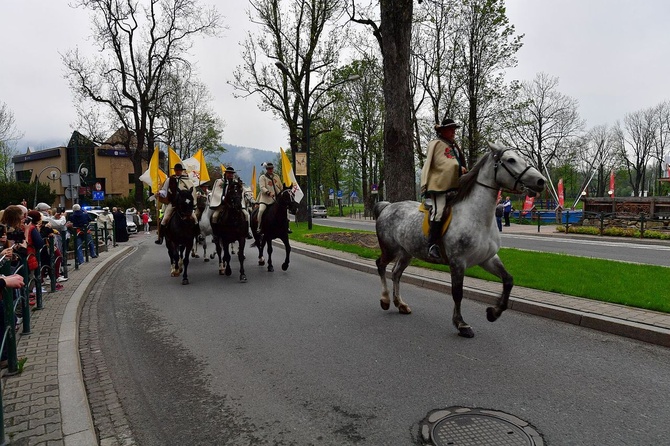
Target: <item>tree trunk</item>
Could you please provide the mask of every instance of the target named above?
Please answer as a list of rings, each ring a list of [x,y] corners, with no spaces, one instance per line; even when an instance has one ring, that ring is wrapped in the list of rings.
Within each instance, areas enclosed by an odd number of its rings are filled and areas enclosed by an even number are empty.
[[[386,117],[384,127],[384,179],[387,187],[386,196],[389,201],[416,200],[416,193],[414,159],[412,145],[411,111],[412,107],[409,83],[410,52],[413,6],[413,0],[381,0],[381,48],[383,56],[384,85],[383,89],[386,108]]]

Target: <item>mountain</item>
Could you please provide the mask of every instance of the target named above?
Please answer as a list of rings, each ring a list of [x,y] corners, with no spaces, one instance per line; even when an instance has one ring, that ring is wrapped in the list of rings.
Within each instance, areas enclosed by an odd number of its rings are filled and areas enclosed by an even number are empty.
[[[223,163],[225,166],[232,165],[246,185],[250,185],[253,166],[256,166],[256,176],[258,177],[263,171],[262,163],[271,162],[278,166],[280,156],[279,152],[275,152],[246,147],[238,146],[224,143],[223,146],[228,150],[224,153],[212,159],[206,156],[206,161],[209,167],[218,166]]]

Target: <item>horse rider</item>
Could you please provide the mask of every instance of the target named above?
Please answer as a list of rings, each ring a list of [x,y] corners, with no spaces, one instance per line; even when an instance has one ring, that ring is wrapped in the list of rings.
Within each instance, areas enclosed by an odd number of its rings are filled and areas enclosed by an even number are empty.
[[[458,191],[460,176],[468,171],[465,159],[464,153],[455,141],[455,130],[461,127],[451,119],[446,117],[441,123],[434,126],[437,134],[437,138],[429,142],[425,161],[421,174],[421,195],[433,201],[430,210],[429,247],[428,254],[430,258],[437,260],[441,258],[438,242],[440,238],[445,209],[450,206]]]
[[[157,244],[161,244],[164,237],[164,232],[170,219],[174,209],[173,203],[177,196],[178,190],[185,190],[194,189],[194,185],[188,176],[184,172],[184,166],[180,163],[176,163],[173,169],[175,173],[168,178],[165,182],[162,189],[156,193],[157,200],[163,203],[167,203],[163,217],[160,222],[158,238],[155,242]],[[195,192],[194,194],[194,204],[195,202]]]
[[[282,181],[278,175],[274,173],[274,166],[272,163],[268,162],[265,167],[266,167],[265,173],[259,177],[258,183],[260,191],[259,198],[259,204],[257,233],[262,233],[262,228],[261,224],[264,211],[268,206],[275,202],[275,198],[283,189]]]

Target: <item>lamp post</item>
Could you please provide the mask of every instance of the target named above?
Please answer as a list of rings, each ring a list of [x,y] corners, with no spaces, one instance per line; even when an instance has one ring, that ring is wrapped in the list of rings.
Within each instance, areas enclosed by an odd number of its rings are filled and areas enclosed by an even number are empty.
[[[294,78],[291,74],[287,66],[281,60],[274,63],[289,79],[302,105],[303,117],[303,130],[305,142],[305,152],[307,192],[306,194],[307,200],[307,215],[308,229],[311,230],[313,226],[312,211],[311,182],[310,145],[310,132],[312,120],[308,102],[302,94],[300,89]],[[360,79],[362,76],[353,74],[328,86],[321,91],[317,98],[321,95],[337,86],[346,82]],[[307,75],[305,91],[309,92],[309,77]]]
[[[35,209],[37,204],[37,191],[40,177],[43,172],[50,168],[56,170],[52,170],[49,174],[49,178],[53,181],[59,178],[61,174],[61,170],[58,167],[54,166],[46,166],[37,176],[35,182],[36,182],[33,209]]]

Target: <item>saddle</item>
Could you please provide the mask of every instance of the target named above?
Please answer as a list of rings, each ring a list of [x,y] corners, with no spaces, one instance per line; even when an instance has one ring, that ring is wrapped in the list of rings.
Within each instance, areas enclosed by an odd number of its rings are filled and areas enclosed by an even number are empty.
[[[422,230],[423,234],[427,237],[429,236],[430,220],[430,209],[425,206],[425,202],[421,202],[419,206],[418,210],[424,214],[422,225]],[[445,210],[445,219],[444,217],[440,235],[444,235],[447,231],[451,221],[452,217],[452,207],[448,206]]]

